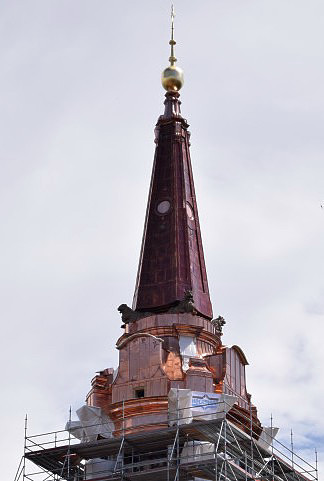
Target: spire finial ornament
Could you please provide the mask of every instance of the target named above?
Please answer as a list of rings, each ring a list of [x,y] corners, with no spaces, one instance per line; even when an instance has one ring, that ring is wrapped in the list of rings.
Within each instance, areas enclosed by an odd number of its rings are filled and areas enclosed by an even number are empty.
[[[180,90],[184,83],[183,72],[180,68],[175,66],[175,63],[177,60],[174,53],[174,46],[176,45],[176,41],[174,39],[174,19],[175,15],[174,11],[174,7],[172,4],[171,11],[171,38],[169,42],[171,49],[171,53],[169,58],[170,66],[165,69],[162,73],[162,84],[166,91],[176,92]]]
[[[174,55],[174,46],[176,43],[176,41],[174,39],[174,16],[175,18],[174,7],[172,3],[171,10],[171,38],[169,42],[169,43],[171,47],[171,54],[169,58],[170,64],[172,66],[174,65],[177,60],[175,56]]]

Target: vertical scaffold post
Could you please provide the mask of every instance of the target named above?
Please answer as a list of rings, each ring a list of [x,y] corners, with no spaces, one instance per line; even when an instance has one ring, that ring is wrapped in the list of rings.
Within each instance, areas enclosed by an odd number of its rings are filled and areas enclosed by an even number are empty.
[[[54,446],[56,449],[57,445],[57,432],[55,432],[54,435]],[[54,481],[56,481],[60,478],[58,478],[58,474],[54,474]]]
[[[290,437],[291,445],[291,458],[292,468],[294,471],[294,451],[293,434],[293,430],[291,429]]]
[[[176,481],[176,480],[178,476],[178,461],[179,455],[178,457],[179,447],[178,441],[179,435],[179,423],[178,402],[178,394],[177,396],[177,402],[176,406],[177,416],[176,418],[172,419],[172,421],[176,421],[177,427],[176,433],[173,444],[170,450],[168,447],[167,460],[167,477],[168,481],[169,481],[170,477],[170,468],[175,450],[176,446],[177,448],[176,471],[174,481]]]
[[[167,452],[167,477],[167,481],[170,481],[170,460],[169,447],[168,445]]]
[[[23,480],[27,479],[26,478],[26,459],[27,441],[27,433],[28,421],[28,417],[26,413],[24,424],[24,446],[23,465],[23,471],[22,469],[23,475]]]
[[[69,433],[68,440],[68,444],[67,463],[67,471],[68,481],[70,481],[70,457],[71,439],[71,429],[69,429],[68,432]],[[71,406],[70,405],[69,412],[69,426],[71,426],[72,410]]]
[[[225,460],[224,464],[225,480],[227,480],[227,420],[225,416],[224,433],[224,460]]]
[[[271,458],[272,464],[271,462],[272,469],[271,467],[272,473],[272,481],[276,480],[275,479],[274,466],[274,455],[273,438],[273,417],[271,412],[271,419],[270,417],[271,422],[270,427],[271,425]]]
[[[217,481],[217,452],[216,443],[214,443],[214,451],[215,467],[215,481]]]
[[[124,471],[124,446],[125,428],[124,409],[124,399],[122,402],[122,435],[121,442],[117,456],[113,472],[115,474],[118,468],[118,464],[121,458],[121,480],[123,479]]]
[[[252,409],[252,405],[250,401],[250,440],[251,459],[251,471],[252,477],[254,474],[254,455],[253,434],[253,426]]]
[[[224,425],[226,421],[225,416],[224,419],[222,421],[218,436],[218,439],[217,439],[215,451],[216,451],[216,456],[217,456],[219,445],[222,437],[223,429]],[[220,469],[218,473],[218,466],[216,463],[217,475],[220,479],[221,479],[223,467],[224,465],[224,460],[221,464],[220,462]]]
[[[179,425],[180,415],[179,408],[180,410],[179,399],[179,389],[177,386],[177,457],[176,470],[175,481],[178,481],[179,477],[180,459],[180,455],[179,436]]]
[[[247,481],[248,470],[247,461],[247,453],[245,450],[245,481]]]
[[[124,399],[122,402],[122,430],[123,436],[122,436],[124,439],[125,431],[125,403]]]

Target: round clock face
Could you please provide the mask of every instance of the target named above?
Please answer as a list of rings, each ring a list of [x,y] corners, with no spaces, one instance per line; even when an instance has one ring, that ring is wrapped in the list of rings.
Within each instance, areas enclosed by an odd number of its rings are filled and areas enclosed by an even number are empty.
[[[164,214],[168,213],[171,207],[171,203],[167,200],[166,200],[159,202],[156,209],[158,213],[163,215]]]
[[[187,201],[186,205],[186,209],[187,215],[190,220],[193,220],[194,219],[194,215],[193,210],[190,204]]]

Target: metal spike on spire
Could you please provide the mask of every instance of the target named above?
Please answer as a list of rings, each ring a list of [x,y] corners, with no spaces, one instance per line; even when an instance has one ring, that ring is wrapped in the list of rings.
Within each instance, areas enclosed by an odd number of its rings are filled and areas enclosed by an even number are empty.
[[[174,54],[174,46],[176,45],[176,41],[174,39],[174,21],[175,15],[174,6],[172,3],[171,8],[171,38],[169,42],[169,43],[171,47],[171,54],[169,58],[170,64],[172,66],[174,65],[177,60]]]

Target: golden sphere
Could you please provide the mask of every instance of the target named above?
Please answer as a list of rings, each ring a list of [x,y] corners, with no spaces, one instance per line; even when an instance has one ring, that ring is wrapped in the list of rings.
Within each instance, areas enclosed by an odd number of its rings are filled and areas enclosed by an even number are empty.
[[[173,65],[171,65],[165,69],[162,73],[162,79],[161,77],[162,85],[166,91],[178,91],[180,90],[184,83],[183,71],[180,68]]]

